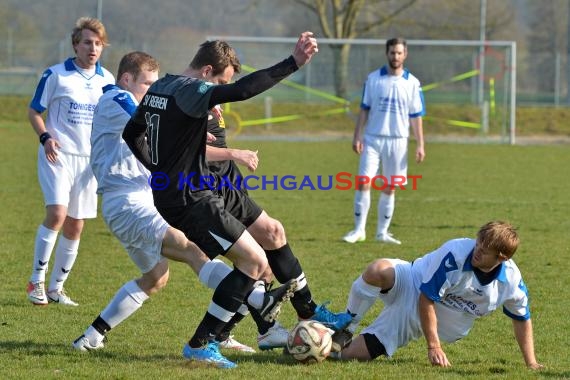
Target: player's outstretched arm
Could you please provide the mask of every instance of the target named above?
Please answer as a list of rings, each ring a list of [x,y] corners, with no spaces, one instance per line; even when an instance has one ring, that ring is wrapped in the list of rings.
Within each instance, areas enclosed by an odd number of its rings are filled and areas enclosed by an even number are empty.
[[[544,368],[544,366],[538,363],[536,359],[534,350],[533,331],[531,319],[523,321],[513,319],[512,321],[513,323],[514,333],[522,354],[525,362],[528,368],[535,370]]]
[[[275,65],[268,68],[256,71],[240,79],[234,83],[230,84],[214,86],[209,102],[209,107],[211,108],[218,104],[245,100],[257,95],[267,90],[299,69],[299,67],[309,62],[312,57],[318,50],[316,40],[311,32],[304,32],[301,35],[293,51],[293,54],[283,61]]]
[[[208,145],[206,147],[206,157],[208,161],[219,161],[232,160],[239,164],[247,167],[252,172],[256,170],[259,162],[257,151],[244,150],[240,149],[224,148],[215,147]]]

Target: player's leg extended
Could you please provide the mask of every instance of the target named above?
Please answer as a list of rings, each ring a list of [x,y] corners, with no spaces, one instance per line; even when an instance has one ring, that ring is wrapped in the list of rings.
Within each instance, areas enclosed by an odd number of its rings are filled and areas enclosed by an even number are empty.
[[[287,241],[284,228],[278,220],[269,217],[264,210],[251,226],[248,227],[248,231],[252,231],[253,236],[261,243],[265,250],[270,267],[274,274],[276,279],[281,283],[293,280],[297,281],[297,287],[291,300],[293,306],[301,319],[315,319],[320,321],[335,329],[340,329],[347,325],[350,321],[350,315],[345,313],[335,314],[328,311],[324,305],[318,306],[313,300],[306,278],[299,261],[294,255]]]

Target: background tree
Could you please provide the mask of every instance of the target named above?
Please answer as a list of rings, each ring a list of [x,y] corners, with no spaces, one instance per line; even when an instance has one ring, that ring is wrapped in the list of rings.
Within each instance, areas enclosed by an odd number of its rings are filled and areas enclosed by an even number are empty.
[[[394,1],[386,0],[367,1],[363,0],[294,0],[317,15],[323,36],[327,38],[344,39],[354,39],[360,37],[367,36],[384,24],[389,22],[414,4],[417,0]],[[347,77],[351,44],[345,44],[331,45],[333,55],[334,75],[335,80],[334,84],[336,95],[347,99]]]

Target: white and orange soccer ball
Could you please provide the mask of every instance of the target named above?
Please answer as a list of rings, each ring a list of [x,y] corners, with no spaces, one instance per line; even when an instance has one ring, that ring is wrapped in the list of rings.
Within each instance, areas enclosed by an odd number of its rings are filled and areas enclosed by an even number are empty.
[[[332,330],[318,322],[310,320],[301,321],[289,332],[287,344],[287,351],[298,361],[306,364],[313,363],[319,363],[326,359],[330,353],[332,345]]]

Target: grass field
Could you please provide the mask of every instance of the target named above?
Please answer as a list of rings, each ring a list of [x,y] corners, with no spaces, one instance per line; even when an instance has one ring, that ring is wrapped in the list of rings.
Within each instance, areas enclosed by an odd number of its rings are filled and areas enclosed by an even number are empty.
[[[26,122],[6,121],[0,124],[0,208],[0,251],[2,255],[0,305],[0,379],[158,379],[192,378],[213,379],[369,379],[388,378],[409,379],[570,378],[570,321],[567,317],[570,294],[569,200],[568,196],[570,151],[567,146],[518,146],[427,144],[427,161],[421,165],[411,164],[410,174],[422,175],[416,191],[408,190],[398,192],[392,232],[404,242],[402,246],[377,245],[370,236],[375,228],[375,195],[369,218],[369,241],[356,245],[343,244],[339,238],[352,227],[352,191],[269,190],[252,192],[254,198],[285,225],[290,243],[301,261],[317,301],[332,300],[332,310],[343,309],[351,283],[368,263],[378,257],[398,257],[412,259],[433,249],[450,238],[474,235],[479,226],[493,218],[506,219],[519,226],[522,244],[515,258],[530,289],[537,357],[548,368],[537,374],[525,369],[509,320],[499,312],[477,322],[471,334],[464,340],[444,347],[453,366],[447,369],[432,368],[427,361],[424,341],[420,340],[398,351],[392,359],[379,359],[369,363],[344,363],[332,362],[311,366],[298,365],[278,352],[247,354],[225,353],[240,366],[228,372],[194,365],[181,358],[181,349],[201,318],[212,293],[200,285],[191,271],[179,264],[172,264],[170,284],[128,321],[111,332],[105,350],[84,355],[72,350],[70,344],[92,321],[124,282],[138,275],[137,270],[100,218],[87,222],[76,264],[66,284],[69,294],[81,304],[79,308],[34,307],[26,300],[25,286],[30,274],[35,232],[44,215],[42,196],[36,177],[37,139]],[[357,161],[347,140],[326,142],[294,142],[238,141],[235,145],[258,149],[261,161],[259,175],[329,176],[342,171],[355,173]],[[256,346],[254,323],[248,318],[235,330],[236,338],[252,346]],[[290,328],[296,322],[291,307],[287,306],[280,320]],[[379,302],[364,321],[369,324],[382,307]]]

